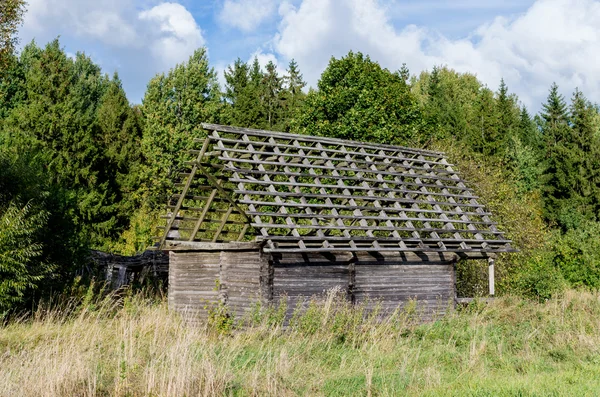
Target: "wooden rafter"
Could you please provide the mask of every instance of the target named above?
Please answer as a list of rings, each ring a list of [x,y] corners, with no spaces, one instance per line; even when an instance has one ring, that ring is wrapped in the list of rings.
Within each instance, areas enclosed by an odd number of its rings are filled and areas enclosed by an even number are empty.
[[[192,149],[192,154],[198,154],[196,161],[190,163],[191,170],[182,174],[181,193],[172,198],[178,202],[172,207],[162,243],[184,240],[190,243],[199,241],[216,243],[254,238],[265,242],[264,250],[268,252],[387,251],[479,253],[486,255],[514,250],[470,189],[448,162],[444,154],[438,152],[393,146],[207,124],[202,125],[209,133],[200,150]],[[186,238],[171,237],[170,230],[180,230]]]

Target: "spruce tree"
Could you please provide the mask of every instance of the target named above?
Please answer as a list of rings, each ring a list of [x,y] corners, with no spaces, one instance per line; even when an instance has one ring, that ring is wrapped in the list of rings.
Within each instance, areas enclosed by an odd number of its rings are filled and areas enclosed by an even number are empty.
[[[500,138],[500,133],[499,129],[500,123],[500,119],[495,99],[492,91],[487,88],[482,88],[479,93],[476,104],[475,113],[475,133],[472,139],[474,149],[488,156],[493,156],[499,153],[502,147],[503,142]]]
[[[116,72],[99,102],[96,122],[99,128],[98,140],[104,149],[104,168],[107,173],[112,176],[111,181],[112,189],[115,193],[115,203],[118,215],[121,219],[120,225],[126,224],[135,209],[140,203],[140,197],[136,196],[139,185],[139,169],[141,165],[141,147],[140,149],[142,130],[141,119],[129,102],[123,89],[121,81]]]
[[[542,105],[542,110],[540,114],[543,121],[542,130],[547,144],[551,145],[555,145],[565,137],[568,118],[567,110],[567,106],[563,96],[559,94],[557,84],[553,82],[547,100],[547,102]]]
[[[261,83],[263,107],[266,113],[266,128],[275,130],[282,129],[280,123],[282,121],[283,111],[282,95],[283,87],[283,79],[278,74],[275,64],[271,61],[269,61],[266,66],[266,70]]]
[[[264,115],[262,109],[261,94],[262,74],[256,57],[251,69],[249,65],[238,58],[225,72],[225,110],[224,115],[228,123],[236,126],[252,128],[263,128],[265,125]]]
[[[305,99],[306,95],[302,90],[306,85],[302,75],[299,70],[297,63],[292,59],[288,65],[287,74],[284,78],[284,89],[282,93],[284,105],[284,119],[282,123],[287,131],[291,128],[291,122],[299,108],[301,107]]]
[[[595,219],[597,215],[595,208],[595,168],[593,156],[598,157],[590,149],[595,146],[594,135],[591,125],[591,108],[581,93],[577,90],[574,94],[569,115],[564,98],[559,94],[557,84],[552,84],[547,102],[544,106],[541,115],[542,128],[546,145],[546,155],[547,167],[544,173],[542,194],[543,192],[545,216],[549,223],[559,225],[564,231],[579,226],[583,219]]]
[[[498,139],[497,146],[502,150],[511,137],[517,133],[519,121],[519,108],[517,105],[515,96],[509,94],[507,86],[503,78],[501,81],[497,96],[497,111],[499,116]]]

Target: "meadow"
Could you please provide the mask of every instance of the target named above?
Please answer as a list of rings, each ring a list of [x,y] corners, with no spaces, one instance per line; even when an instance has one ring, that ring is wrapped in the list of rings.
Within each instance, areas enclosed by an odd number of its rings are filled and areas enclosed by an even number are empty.
[[[446,395],[467,396],[531,396],[596,395],[600,392],[600,293],[568,290],[564,295],[544,302],[535,302],[512,296],[501,297],[491,303],[473,302],[431,322],[420,324],[418,303],[412,303],[392,314],[366,313],[363,307],[352,307],[332,293],[323,300],[313,302],[284,325],[283,318],[284,307],[262,308],[258,306],[244,319],[228,319],[216,308],[209,324],[191,325],[180,315],[169,311],[165,299],[125,291],[100,299],[84,299],[40,307],[32,317],[10,320],[0,327],[0,396],[206,396],[221,395],[244,396],[351,396]]]

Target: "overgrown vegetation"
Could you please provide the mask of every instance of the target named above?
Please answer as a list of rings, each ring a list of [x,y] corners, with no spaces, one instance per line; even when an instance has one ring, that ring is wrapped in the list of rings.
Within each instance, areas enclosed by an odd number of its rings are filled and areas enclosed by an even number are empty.
[[[366,316],[360,307],[353,307],[333,294],[311,305],[284,329],[280,308],[257,308],[244,319],[245,327],[221,330],[215,324],[196,327],[188,326],[180,315],[168,311],[166,302],[124,292],[120,297],[110,296],[103,300],[89,299],[85,293],[77,304],[40,307],[31,319],[11,323],[0,327],[0,395],[39,396],[81,396],[286,395],[334,396],[375,395],[485,396],[544,395],[594,395],[600,387],[600,294],[569,290],[561,297],[539,303],[512,296],[503,297],[490,304],[475,303],[426,325],[415,320],[420,306],[412,304],[388,317]]]
[[[19,53],[15,49],[17,30],[26,7],[22,0],[8,0],[0,4],[0,220],[4,223],[0,233],[0,310],[30,307],[39,298],[64,289],[85,266],[84,253],[91,248],[133,254],[149,247],[164,205],[173,189],[173,178],[181,171],[194,138],[202,138],[201,121],[444,150],[496,216],[495,220],[522,252],[497,259],[499,294],[516,293],[543,300],[560,294],[566,286],[596,289],[600,286],[599,224],[600,218],[600,115],[598,107],[586,99],[582,90],[576,89],[569,104],[559,93],[558,87],[553,84],[539,114],[532,116],[502,80],[497,91],[483,85],[474,75],[436,66],[415,76],[404,65],[397,71],[389,71],[361,53],[351,52],[339,59],[332,58],[316,88],[306,92],[299,64],[291,60],[283,77],[272,62],[262,67],[256,58],[248,64],[239,59],[225,70],[225,87],[219,87],[217,75],[204,48],[197,49],[189,60],[150,80],[142,105],[129,104],[118,75],[109,76],[83,52],[69,58],[57,39],[44,46],[29,42]],[[459,289],[465,296],[485,293],[485,263],[459,264]]]

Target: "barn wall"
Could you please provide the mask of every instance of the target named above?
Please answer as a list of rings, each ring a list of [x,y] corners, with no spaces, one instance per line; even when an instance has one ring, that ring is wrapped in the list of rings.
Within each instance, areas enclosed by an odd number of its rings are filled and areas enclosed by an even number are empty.
[[[217,251],[199,252],[180,252],[170,251],[168,300],[169,308],[191,317],[205,318],[207,314],[207,306],[217,304],[221,298],[220,293],[217,289],[217,284],[220,280],[220,260],[221,252]]]
[[[221,281],[225,301],[231,313],[235,314],[236,318],[242,317],[250,307],[257,302],[265,302],[269,299],[262,287],[267,283],[268,275],[268,261],[259,249],[254,251],[222,251],[220,256],[221,266]]]
[[[256,301],[264,301],[264,289],[260,287],[267,282],[263,281],[268,277],[268,262],[259,249],[235,249],[229,250],[176,251],[170,251],[169,280],[168,300],[170,308],[194,318],[205,319],[209,310],[224,302],[228,307],[231,313],[238,317],[242,316]]]
[[[300,301],[306,304],[308,299],[314,296],[323,296],[327,291],[337,287],[351,299],[351,273],[349,269],[351,255],[325,255],[311,253],[301,254],[290,253],[281,255],[273,254],[270,263],[273,270],[273,279],[272,283],[273,293],[273,301],[278,304],[282,298],[287,299],[287,312],[289,317]]]
[[[437,314],[443,314],[455,300],[455,256],[444,256],[397,254],[376,255],[344,253],[340,254],[294,253],[267,255],[257,248],[247,249],[188,251],[171,251],[169,275],[169,308],[201,318],[207,318],[207,309],[221,302],[225,303],[232,314],[239,319],[256,302],[276,304],[285,298],[288,304],[288,317],[300,302],[305,302],[313,296],[322,297],[329,289],[338,288],[352,302],[364,304],[371,308],[380,303],[384,311],[391,311],[411,300],[416,301],[418,310],[426,320]]]
[[[366,304],[371,309],[378,303],[385,312],[389,312],[411,300],[417,301],[417,309],[425,320],[436,314],[443,314],[449,306],[453,304],[455,296],[455,273],[454,266],[455,258],[451,256],[400,254],[372,255],[364,253],[355,255],[347,254],[330,255],[312,254],[293,254],[273,255],[271,262],[274,269],[273,290],[274,302],[278,301],[284,297],[288,298],[288,315],[292,312],[300,300],[314,296],[323,296],[327,290],[337,287],[346,292],[348,299],[356,303]]]

